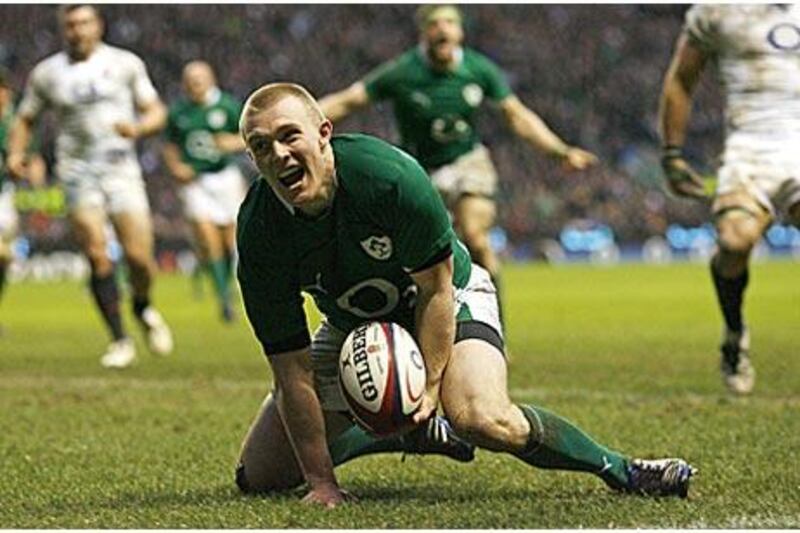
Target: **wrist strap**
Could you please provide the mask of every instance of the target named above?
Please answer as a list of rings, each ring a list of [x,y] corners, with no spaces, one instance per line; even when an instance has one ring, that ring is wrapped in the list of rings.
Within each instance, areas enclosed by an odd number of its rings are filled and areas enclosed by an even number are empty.
[[[683,158],[683,150],[682,146],[674,145],[667,145],[662,148],[662,159],[668,159]]]

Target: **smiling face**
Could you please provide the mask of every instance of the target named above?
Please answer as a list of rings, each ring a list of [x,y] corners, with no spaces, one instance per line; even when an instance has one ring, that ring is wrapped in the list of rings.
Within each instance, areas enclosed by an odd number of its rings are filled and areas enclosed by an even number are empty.
[[[426,47],[429,58],[433,64],[442,67],[448,67],[455,59],[455,52],[460,47],[464,37],[460,15],[457,9],[451,6],[443,6],[434,8],[426,15],[421,23],[421,38]]]
[[[332,203],[334,186],[333,173],[333,158],[331,146],[332,124],[313,109],[310,104],[294,94],[283,94],[262,107],[248,104],[243,115],[241,127],[249,155],[274,191],[289,204],[311,216],[321,214]]]

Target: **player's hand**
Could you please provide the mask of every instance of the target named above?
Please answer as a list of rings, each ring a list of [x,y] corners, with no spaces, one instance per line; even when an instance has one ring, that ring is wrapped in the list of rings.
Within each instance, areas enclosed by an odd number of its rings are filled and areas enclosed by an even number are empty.
[[[331,509],[341,504],[348,502],[357,502],[357,498],[348,492],[333,484],[319,485],[311,489],[303,498],[301,502],[305,504],[316,505],[320,505],[328,509]]]
[[[181,183],[188,183],[192,181],[196,176],[194,169],[190,166],[186,164],[181,164],[173,168],[173,174],[176,180]]]
[[[137,124],[128,122],[119,122],[114,124],[114,128],[117,133],[122,137],[128,139],[138,139],[140,135],[140,130]]]
[[[562,157],[563,163],[567,170],[584,170],[598,163],[598,157],[592,153],[577,147],[568,147]]]
[[[24,179],[27,173],[27,159],[24,154],[9,153],[6,159],[6,168],[12,179],[17,180]]]
[[[683,197],[703,199],[708,197],[702,178],[683,157],[679,148],[666,148],[662,157],[661,163],[670,191],[679,196]]]
[[[421,404],[414,414],[412,420],[414,424],[419,425],[426,423],[431,417],[435,415],[439,401],[439,393],[440,385],[432,386],[428,387],[423,396]]]

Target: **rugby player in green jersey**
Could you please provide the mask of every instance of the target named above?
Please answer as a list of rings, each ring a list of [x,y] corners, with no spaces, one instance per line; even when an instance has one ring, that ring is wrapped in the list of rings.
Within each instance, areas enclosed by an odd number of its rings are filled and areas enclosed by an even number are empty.
[[[385,100],[392,102],[403,149],[413,155],[428,172],[451,213],[456,231],[468,248],[474,261],[488,270],[497,284],[501,265],[490,245],[489,232],[496,218],[495,194],[497,187],[497,174],[486,147],[481,144],[475,125],[478,108],[488,99],[498,106],[512,131],[536,149],[563,161],[567,168],[582,170],[596,163],[597,158],[587,151],[568,145],[549,129],[539,116],[523,104],[512,92],[499,68],[490,59],[463,45],[462,15],[455,6],[433,5],[420,8],[417,14],[420,37],[420,44],[381,66],[348,88],[320,99],[321,109],[329,119],[336,122],[373,102]]]
[[[167,140],[163,150],[165,165],[181,186],[180,192],[186,217],[191,225],[196,242],[200,261],[211,277],[219,303],[223,320],[228,322],[234,319],[230,286],[235,248],[235,221],[239,206],[245,194],[245,181],[231,154],[244,151],[244,144],[238,133],[238,121],[242,104],[233,96],[219,90],[212,67],[204,61],[192,61],[185,66],[183,72],[183,86],[187,97],[171,106],[166,130]]]
[[[333,127],[311,95],[299,85],[279,83],[260,87],[246,101],[240,124],[248,152],[263,176],[251,188],[238,216],[239,277],[247,315],[272,369],[275,390],[265,400],[243,443],[236,483],[244,492],[265,492],[289,488],[306,481],[310,489],[304,501],[332,507],[348,499],[335,478],[334,466],[357,456],[380,451],[421,451],[402,436],[378,440],[352,424],[337,384],[338,353],[348,330],[367,320],[396,321],[414,334],[425,360],[427,375],[425,398],[414,417],[427,440],[420,443],[429,448],[437,441],[446,455],[463,460],[471,459],[459,437],[485,449],[512,454],[532,466],[592,472],[614,489],[652,495],[686,495],[693,469],[681,459],[635,460],[600,445],[563,418],[537,406],[513,404],[508,396],[502,327],[499,322],[495,290],[486,271],[472,262],[451,228],[446,210],[423,168],[408,153],[367,135],[332,135]],[[325,318],[313,337],[309,334],[302,295],[311,295]],[[440,406],[447,419],[434,416]],[[423,431],[434,426],[445,431]]]
[[[7,136],[14,117],[14,94],[10,81],[10,75],[4,68],[0,66],[0,300],[2,298],[8,271],[12,258],[12,244],[17,235],[18,223],[18,218],[14,205],[14,187],[10,180],[5,168]],[[43,184],[45,179],[46,166],[41,156],[37,153],[29,151],[25,162],[23,177],[33,185],[38,186]]]

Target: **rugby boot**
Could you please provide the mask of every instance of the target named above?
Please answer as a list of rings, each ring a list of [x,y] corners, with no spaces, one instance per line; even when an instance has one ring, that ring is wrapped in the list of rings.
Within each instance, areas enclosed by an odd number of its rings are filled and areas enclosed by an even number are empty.
[[[106,368],[121,369],[128,367],[136,360],[136,351],[132,339],[126,337],[117,341],[112,342],[108,347],[105,354],[101,358],[101,365]]]
[[[749,358],[750,342],[749,330],[745,327],[742,332],[735,332],[726,330],[720,349],[721,355],[720,368],[725,385],[733,394],[744,395],[749,394],[754,387],[755,371]]]
[[[460,462],[470,462],[474,460],[475,446],[457,436],[446,418],[437,415],[430,418],[428,422],[401,437],[406,446],[404,454],[432,454],[443,455]]]
[[[139,318],[139,322],[147,336],[148,346],[151,352],[157,355],[166,356],[172,352],[174,345],[171,331],[160,313],[152,306],[148,306],[143,311]]]
[[[682,459],[674,458],[654,460],[632,459],[626,467],[628,478],[626,485],[621,485],[607,481],[607,483],[611,488],[622,492],[647,496],[677,496],[681,498],[687,498],[691,477],[698,471]]]

